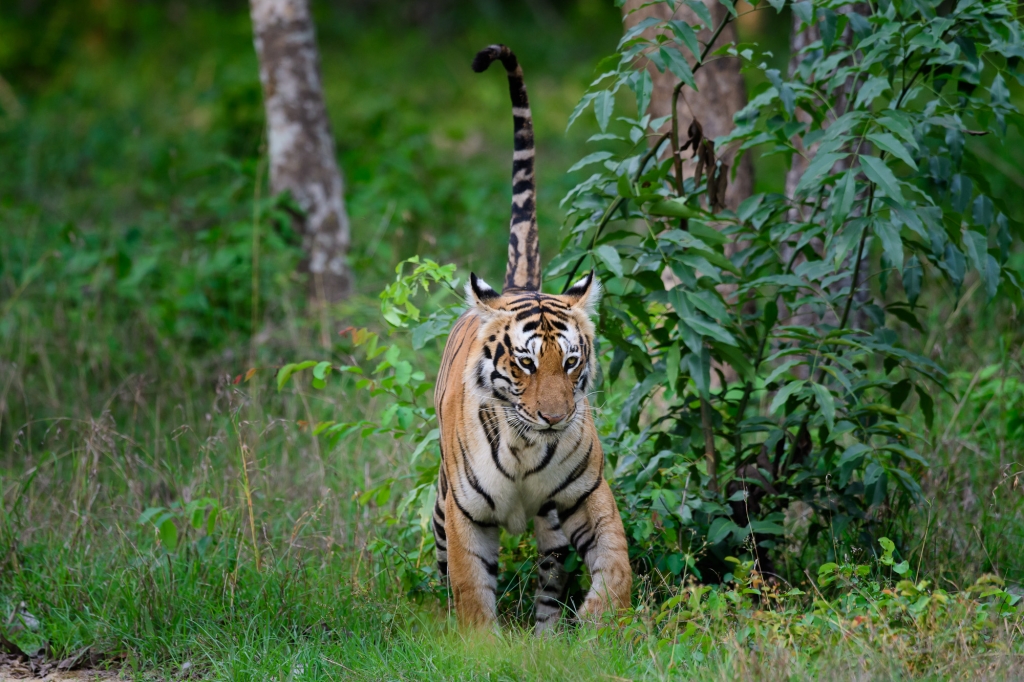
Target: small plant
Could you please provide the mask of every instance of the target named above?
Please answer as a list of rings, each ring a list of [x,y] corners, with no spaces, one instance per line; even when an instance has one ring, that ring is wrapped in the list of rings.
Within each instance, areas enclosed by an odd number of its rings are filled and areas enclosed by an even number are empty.
[[[153,507],[145,509],[136,522],[140,525],[151,530],[157,542],[157,546],[167,553],[173,553],[178,550],[182,537],[194,537],[190,545],[199,555],[203,554],[214,540],[218,520],[221,509],[220,504],[212,498],[202,498],[183,504],[179,501],[172,502],[169,507]]]

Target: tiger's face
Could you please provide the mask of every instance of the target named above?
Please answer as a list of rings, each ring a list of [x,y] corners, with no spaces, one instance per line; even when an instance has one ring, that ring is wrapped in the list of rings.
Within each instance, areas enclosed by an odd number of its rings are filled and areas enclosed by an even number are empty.
[[[593,382],[596,360],[593,350],[594,328],[591,318],[600,296],[600,286],[591,272],[561,295],[549,295],[531,291],[515,291],[499,294],[473,274],[467,289],[467,300],[482,319],[481,331],[482,349],[474,364],[475,390],[505,408],[507,416],[514,417],[518,424],[533,431],[558,432],[571,427],[582,414],[585,397]]]

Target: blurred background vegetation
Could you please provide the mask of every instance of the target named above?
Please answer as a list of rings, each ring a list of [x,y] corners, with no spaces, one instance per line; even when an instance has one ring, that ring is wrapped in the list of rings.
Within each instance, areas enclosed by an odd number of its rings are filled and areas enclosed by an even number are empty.
[[[279,202],[267,198],[261,93],[247,4],[236,0],[13,0],[0,5],[0,486],[8,511],[0,573],[11,567],[11,555],[47,564],[47,545],[81,570],[73,577],[39,579],[38,587],[60,585],[49,598],[55,613],[98,598],[109,557],[83,558],[89,533],[134,547],[139,532],[130,526],[142,508],[210,495],[228,506],[241,504],[237,480],[251,461],[258,533],[268,544],[296,533],[318,549],[362,546],[371,522],[352,496],[406,465],[407,454],[391,443],[375,441],[326,453],[300,424],[365,408],[348,398],[344,382],[335,393],[273,393],[270,369],[307,354],[347,362],[353,349],[332,323],[310,318],[296,270],[298,241]],[[386,3],[314,1],[326,96],[352,220],[356,294],[336,311],[338,320],[381,329],[377,296],[403,258],[419,254],[497,279],[503,271],[507,236],[511,123],[504,78],[474,75],[468,65],[477,48],[497,41],[514,46],[525,68],[537,134],[541,249],[545,262],[554,255],[562,219],[559,201],[579,179],[564,172],[590,149],[583,144],[597,126],[583,119],[566,134],[569,114],[622,34],[620,11],[606,0],[404,0]],[[929,335],[904,328],[906,346],[933,356],[957,374],[958,394],[941,398],[927,486],[933,505],[922,512],[920,555],[945,575],[992,570],[1018,582],[1024,578],[1024,524],[1018,475],[1024,434],[1021,313],[1006,302],[985,303],[975,281],[967,281],[963,300],[948,291],[928,291]],[[1020,131],[1011,126],[1007,139],[971,139],[980,169],[1019,236],[1024,219],[1024,149]],[[765,11],[739,24],[741,40],[760,43],[783,70],[787,68],[790,17]],[[783,189],[785,160],[755,158],[756,192]],[[111,636],[122,638],[147,626],[110,618]],[[231,382],[251,366],[268,369],[240,389]],[[69,646],[87,637],[70,628],[50,638]],[[296,531],[311,509],[319,522]],[[1011,265],[1024,272],[1020,252]]]

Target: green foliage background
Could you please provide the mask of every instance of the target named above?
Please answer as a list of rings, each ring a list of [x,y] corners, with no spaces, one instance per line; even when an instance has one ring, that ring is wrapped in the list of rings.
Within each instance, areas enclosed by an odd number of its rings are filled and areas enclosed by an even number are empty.
[[[380,10],[374,3],[315,3],[328,102],[352,218],[357,293],[334,317],[366,332],[338,334],[332,321],[308,315],[294,268],[299,256],[283,203],[267,198],[260,93],[244,2],[11,2],[0,5],[0,73],[17,100],[0,100],[0,622],[22,603],[44,623],[39,631],[12,634],[25,648],[48,642],[59,655],[89,646],[124,655],[134,670],[176,670],[184,661],[216,676],[290,675],[298,661],[325,677],[339,670],[323,657],[387,674],[432,659],[435,673],[462,676],[481,672],[438,629],[445,610],[436,599],[396,603],[395,595],[438,593],[422,510],[431,495],[430,385],[454,295],[446,285],[474,270],[493,279],[504,268],[511,127],[504,81],[472,74],[467,63],[480,45],[512,44],[526,67],[539,148],[541,246],[546,262],[559,253],[566,208],[558,204],[583,176],[567,174],[600,126],[588,113],[565,133],[571,112],[622,35],[619,11],[608,2],[401,2]],[[559,668],[545,648],[469,649],[515,677],[585,676],[598,670],[660,677],[674,666],[704,666],[727,679],[764,663],[750,642],[784,648],[805,613],[808,650],[828,650],[834,633],[867,614],[890,627],[865,640],[896,673],[955,665],[934,658],[933,633],[1002,645],[994,624],[1006,603],[992,591],[980,613],[974,601],[946,603],[921,581],[899,588],[877,545],[850,545],[832,555],[814,554],[805,565],[830,559],[823,582],[793,577],[795,590],[827,592],[815,607],[794,592],[773,625],[745,619],[762,607],[746,568],[737,563],[732,587],[711,595],[649,571],[640,584],[637,626],[607,641],[565,640],[582,664]],[[1020,312],[1010,301],[986,302],[983,281],[968,273],[960,296],[934,281],[923,292],[922,329],[894,323],[899,342],[949,369],[949,394],[935,394],[935,428],[909,415],[931,442],[921,482],[927,503],[913,508],[896,557],[952,593],[993,572],[1016,587],[1024,578],[1024,506],[1018,478],[1024,423]],[[1024,156],[1018,127],[1003,135],[967,139],[964,165],[1006,215],[1020,244]],[[513,626],[527,619],[532,549],[527,539],[505,537],[502,611]],[[786,71],[790,16],[770,10],[760,22],[740,24],[741,39],[769,52],[766,66]],[[781,191],[784,157],[755,155],[757,192]],[[629,369],[603,396],[607,434],[628,395]],[[442,317],[419,335],[392,332],[382,320],[379,293],[387,287],[384,308],[409,329]],[[318,359],[278,390],[279,369],[300,358]],[[764,70],[745,73],[752,95],[769,87]],[[633,528],[661,523],[638,506],[631,509]],[[396,281],[395,268],[417,253],[422,258]],[[679,599],[662,609],[667,584]],[[616,106],[627,107],[634,94],[623,91]],[[984,577],[973,595],[998,584]],[[454,272],[424,262],[455,263]],[[1021,271],[1019,248],[1009,262]]]

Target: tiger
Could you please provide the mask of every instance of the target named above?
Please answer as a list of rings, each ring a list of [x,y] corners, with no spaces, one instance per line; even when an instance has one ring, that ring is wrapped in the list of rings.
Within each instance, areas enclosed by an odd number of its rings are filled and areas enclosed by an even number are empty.
[[[533,124],[522,71],[515,54],[504,45],[492,45],[477,53],[471,67],[479,74],[499,59],[507,72],[514,124],[512,205],[506,274],[501,294],[472,272],[465,288],[468,309],[456,320],[445,344],[435,392],[441,459],[433,521],[439,574],[451,591],[458,625],[482,627],[495,623],[500,529],[521,535],[532,517],[538,549],[538,583],[534,607],[535,633],[544,633],[560,622],[568,575],[564,565],[572,546],[591,574],[591,586],[575,617],[591,621],[629,606],[632,578],[625,532],[613,495],[604,475],[604,457],[588,398],[597,374],[593,320],[602,289],[592,270],[559,295],[542,294],[535,197]]]

